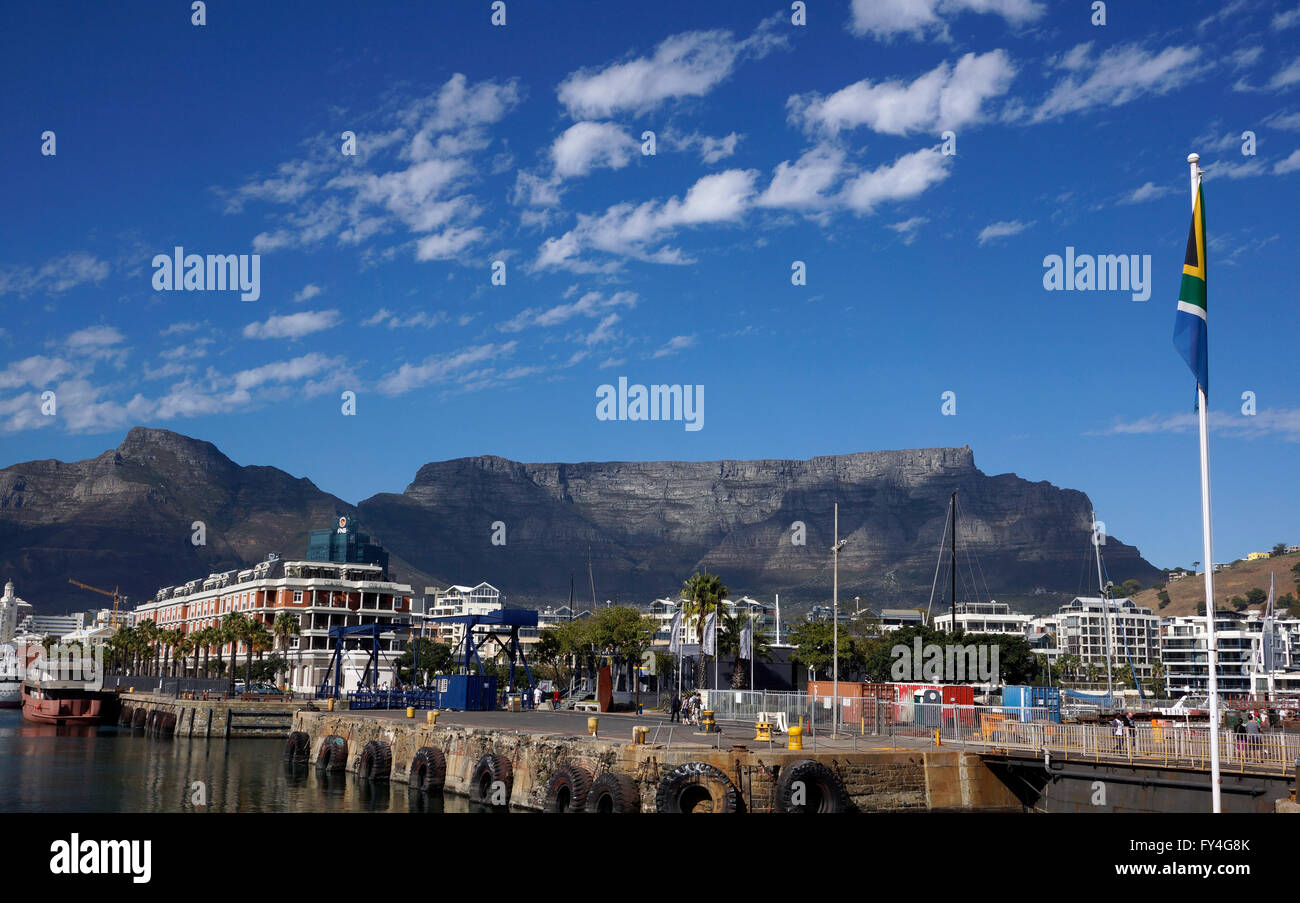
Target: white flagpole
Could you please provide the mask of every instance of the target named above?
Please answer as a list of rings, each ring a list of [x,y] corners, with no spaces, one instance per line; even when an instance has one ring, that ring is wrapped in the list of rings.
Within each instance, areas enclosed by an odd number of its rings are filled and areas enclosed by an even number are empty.
[[[1203,534],[1204,576],[1206,603],[1209,685],[1210,754],[1212,789],[1212,812],[1221,813],[1220,763],[1219,758],[1219,707],[1217,677],[1217,649],[1213,584],[1214,563],[1211,534],[1211,510],[1208,453],[1208,407],[1206,389],[1198,383],[1198,407]],[[1202,172],[1198,165],[1200,155],[1193,153],[1186,158],[1190,168],[1190,181],[1193,210],[1195,210]]]

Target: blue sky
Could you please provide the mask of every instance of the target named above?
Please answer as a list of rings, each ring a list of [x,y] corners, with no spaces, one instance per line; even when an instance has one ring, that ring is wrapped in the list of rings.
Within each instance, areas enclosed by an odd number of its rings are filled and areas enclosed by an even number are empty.
[[[1300,403],[1296,386],[1293,211],[1300,194],[1300,8],[1289,2],[1110,4],[1101,26],[1087,4],[1015,0],[809,1],[803,26],[787,4],[507,4],[505,26],[493,26],[488,1],[436,4],[210,3],[205,26],[192,26],[185,3],[55,9],[10,3],[0,13],[5,189],[0,232],[0,462],[96,456],[138,423],[209,439],[238,462],[276,465],[350,501],[403,488],[424,461],[487,453],[530,461],[807,457],[864,450],[970,444],[979,467],[1087,491],[1110,531],[1165,567],[1201,559],[1192,377],[1170,343],[1189,214],[1187,152],[1199,151],[1206,174],[1216,557],[1225,561],[1282,540],[1298,542]],[[618,381],[704,385],[704,427],[596,419],[596,388]],[[155,292],[152,260],[180,245],[190,254],[260,254],[260,299],[220,291]],[[1081,254],[1151,255],[1150,301],[1119,291],[1045,291],[1043,259],[1071,247]],[[356,416],[341,414],[343,391],[356,392]],[[505,262],[506,285],[490,284],[493,261]],[[56,392],[57,414],[40,413],[45,390]],[[956,393],[957,415],[940,414],[945,391]],[[356,156],[341,153],[343,131],[356,133]],[[792,285],[793,262],[805,262],[807,285]],[[54,131],[56,155],[41,154],[44,131]],[[1241,413],[1245,391],[1255,393],[1256,414]]]

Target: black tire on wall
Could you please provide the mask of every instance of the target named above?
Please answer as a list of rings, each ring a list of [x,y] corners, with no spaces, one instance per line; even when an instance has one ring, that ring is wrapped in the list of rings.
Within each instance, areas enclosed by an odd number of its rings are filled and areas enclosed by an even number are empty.
[[[509,761],[494,753],[486,753],[479,760],[472,774],[469,788],[471,801],[485,805],[493,805],[504,808],[501,804],[492,802],[496,796],[494,788],[498,783],[504,786],[504,797],[507,804],[512,790],[513,770]]]
[[[810,759],[801,759],[781,768],[774,792],[774,809],[778,812],[801,813],[833,813],[850,811],[851,805],[847,791],[840,777],[823,763]]]
[[[445,785],[446,763],[444,752],[436,747],[421,747],[413,756],[408,775],[408,786],[423,792],[440,792]]]
[[[124,705],[121,708],[118,721],[119,725],[126,726],[131,725],[133,716],[133,707]]]
[[[346,770],[347,756],[347,745],[345,740],[335,735],[329,735],[323,741],[317,757],[317,767],[326,772],[340,772]]]
[[[303,731],[293,731],[287,736],[284,752],[285,761],[296,763],[306,762],[310,756],[310,739],[307,733]]]
[[[640,793],[633,779],[626,775],[606,771],[595,779],[586,800],[586,811],[590,813],[635,813],[640,811]]]
[[[659,784],[656,795],[656,811],[663,813],[733,813],[741,811],[742,805],[739,793],[735,786],[721,770],[707,763],[693,762],[677,767],[663,776]]]
[[[160,733],[164,735],[174,735],[178,719],[176,713],[172,712],[160,712],[161,716],[159,726]]]
[[[584,767],[574,764],[563,764],[558,767],[547,782],[544,794],[544,811],[552,813],[579,813],[584,811],[589,792],[592,786],[592,778],[590,772]]]
[[[137,729],[144,728],[146,724],[148,713],[143,707],[133,708],[132,727]]]
[[[363,747],[360,757],[358,771],[362,778],[372,781],[388,781],[391,773],[392,755],[390,745],[383,741],[371,740]]]

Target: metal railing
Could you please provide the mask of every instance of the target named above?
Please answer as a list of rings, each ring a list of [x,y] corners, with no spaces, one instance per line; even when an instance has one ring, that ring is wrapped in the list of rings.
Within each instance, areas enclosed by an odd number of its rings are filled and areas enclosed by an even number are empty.
[[[1037,756],[1046,753],[1062,760],[1112,761],[1121,760],[1143,764],[1156,764],[1208,769],[1210,760],[1211,731],[1208,725],[1188,725],[1184,723],[1140,725],[1118,734],[1108,725],[1008,722],[982,715],[978,736],[964,739],[996,752],[1027,752]],[[1239,733],[1223,728],[1216,731],[1221,771],[1291,774],[1300,753],[1300,733],[1269,731],[1256,734]]]

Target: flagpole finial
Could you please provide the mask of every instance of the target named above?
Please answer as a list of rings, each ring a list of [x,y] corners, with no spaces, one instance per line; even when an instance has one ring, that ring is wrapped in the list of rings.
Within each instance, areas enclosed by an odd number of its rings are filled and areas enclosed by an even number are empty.
[[[1200,158],[1198,153],[1193,152],[1188,155],[1187,160],[1188,164],[1194,164],[1198,162]]]

